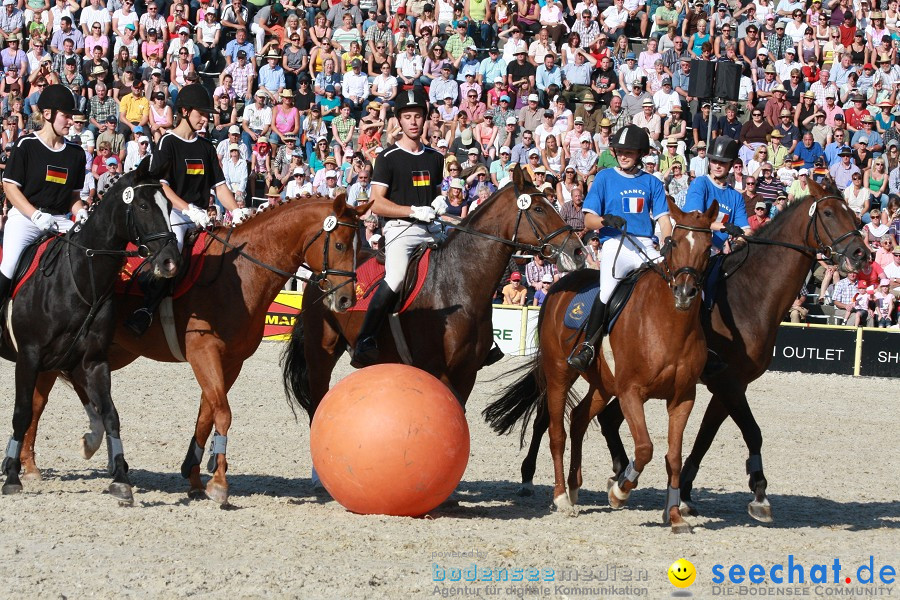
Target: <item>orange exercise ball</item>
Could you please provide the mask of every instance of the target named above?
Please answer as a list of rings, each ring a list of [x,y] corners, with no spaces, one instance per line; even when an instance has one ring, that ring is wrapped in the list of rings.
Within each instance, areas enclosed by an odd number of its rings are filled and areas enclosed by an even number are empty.
[[[381,364],[361,369],[344,378],[328,392],[317,409],[311,426],[310,441],[313,464],[326,490],[345,508],[355,513],[403,516],[420,516],[434,509],[450,495],[459,483],[467,464],[470,445],[469,431],[462,407],[449,389],[435,377],[417,368],[395,364]]]

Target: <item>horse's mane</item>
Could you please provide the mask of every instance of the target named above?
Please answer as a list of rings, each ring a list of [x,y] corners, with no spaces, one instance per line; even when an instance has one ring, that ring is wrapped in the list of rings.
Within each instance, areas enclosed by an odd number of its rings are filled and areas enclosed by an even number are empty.
[[[256,228],[263,227],[269,224],[272,220],[280,217],[287,212],[289,208],[301,205],[303,206],[311,204],[327,204],[329,207],[333,205],[333,199],[318,194],[313,196],[288,198],[276,205],[267,205],[262,209],[256,211],[235,230],[247,234],[253,234]],[[221,225],[214,228],[213,232],[217,233],[221,230],[230,228],[230,225]]]

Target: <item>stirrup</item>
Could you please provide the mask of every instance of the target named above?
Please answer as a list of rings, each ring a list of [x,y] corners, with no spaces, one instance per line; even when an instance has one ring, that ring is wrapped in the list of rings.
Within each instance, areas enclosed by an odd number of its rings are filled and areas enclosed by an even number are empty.
[[[139,337],[146,333],[153,321],[153,314],[146,308],[138,308],[125,322],[124,325],[135,335]]]
[[[575,348],[567,359],[569,366],[582,373],[586,371],[595,358],[595,350],[593,346],[586,342],[584,342]]]

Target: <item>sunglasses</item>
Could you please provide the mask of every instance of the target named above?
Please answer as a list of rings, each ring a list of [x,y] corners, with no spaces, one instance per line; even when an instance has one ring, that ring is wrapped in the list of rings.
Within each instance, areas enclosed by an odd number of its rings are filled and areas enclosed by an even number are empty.
[[[753,115],[751,116],[757,117],[762,116],[762,114],[757,112],[755,112],[751,114]]]

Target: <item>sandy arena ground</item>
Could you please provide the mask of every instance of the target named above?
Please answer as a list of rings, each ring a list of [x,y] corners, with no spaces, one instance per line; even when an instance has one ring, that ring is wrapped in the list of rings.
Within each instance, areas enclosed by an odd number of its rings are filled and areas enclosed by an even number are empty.
[[[136,506],[123,509],[106,494],[105,446],[89,463],[80,458],[77,442],[87,422],[73,391],[60,386],[48,407],[39,436],[38,457],[45,481],[26,484],[25,494],[0,498],[0,557],[7,572],[0,598],[161,597],[421,598],[434,597],[668,597],[673,590],[664,572],[680,556],[691,560],[699,571],[693,597],[742,594],[739,587],[717,588],[712,584],[712,566],[787,563],[789,554],[806,567],[839,559],[853,585],[800,586],[798,593],[816,597],[856,590],[856,568],[873,557],[876,572],[885,563],[900,571],[900,504],[898,500],[898,385],[897,381],[771,373],[751,386],[752,405],[765,435],[764,458],[777,523],[766,527],[746,515],[745,446],[732,423],[725,424],[698,476],[695,499],[702,516],[691,519],[695,534],[675,537],[660,521],[664,499],[665,410],[660,400],[648,403],[648,420],[657,450],[626,510],[614,513],[608,507],[605,490],[610,461],[598,429],[589,431],[580,516],[573,518],[550,513],[552,469],[545,442],[540,458],[534,498],[517,498],[521,454],[515,438],[494,436],[478,415],[499,384],[489,381],[522,361],[510,358],[483,372],[468,408],[472,440],[470,461],[460,489],[460,507],[436,510],[428,519],[355,516],[311,487],[307,423],[295,422],[281,392],[277,344],[267,342],[246,366],[230,396],[235,421],[228,437],[232,509],[224,510],[206,500],[188,502],[179,469],[193,430],[200,391],[188,367],[141,361],[113,375],[113,390],[123,422],[123,440],[135,487]],[[480,568],[555,569],[555,582],[498,584],[450,582],[451,569],[474,565]],[[0,386],[5,398],[0,436],[10,432],[13,367],[3,362]],[[608,581],[559,582],[566,568],[589,570]],[[692,440],[709,396],[701,387],[687,437]],[[882,597],[900,596],[900,585],[866,587]],[[785,586],[752,586],[774,593]],[[350,371],[343,360],[335,377]]]

